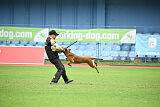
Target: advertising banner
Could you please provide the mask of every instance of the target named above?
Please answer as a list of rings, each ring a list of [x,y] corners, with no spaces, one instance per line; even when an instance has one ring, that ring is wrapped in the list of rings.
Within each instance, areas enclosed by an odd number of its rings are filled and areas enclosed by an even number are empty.
[[[136,37],[136,30],[134,29],[92,29],[78,30],[74,30],[58,29],[53,29],[56,30],[59,34],[59,35],[56,39],[57,42],[73,42],[77,40],[77,41],[82,42],[93,42],[110,43],[135,43]],[[50,30],[52,30],[51,28]]]
[[[48,36],[48,33],[49,29],[47,28],[37,28],[21,27],[12,27],[0,26],[0,40],[3,41],[26,41],[41,42],[45,42],[45,40]]]
[[[81,42],[89,42],[106,43],[135,43],[136,37],[136,30],[134,29],[95,29],[75,30],[57,29],[53,29],[57,31],[59,34],[59,35],[56,39],[57,42],[72,42],[76,41]],[[3,41],[26,41],[41,42],[45,42],[45,41],[48,36],[49,29],[47,28],[37,28],[19,27],[12,27],[0,26],[0,40]],[[50,30],[52,30],[51,28]]]
[[[137,35],[136,38],[136,51],[137,55],[160,55],[160,36],[156,35]]]
[[[44,64],[44,47],[14,47],[4,46],[0,46],[0,64]]]

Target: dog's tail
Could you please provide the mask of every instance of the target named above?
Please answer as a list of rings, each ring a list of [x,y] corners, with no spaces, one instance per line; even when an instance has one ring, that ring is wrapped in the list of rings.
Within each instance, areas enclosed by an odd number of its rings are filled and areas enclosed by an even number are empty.
[[[102,60],[104,59],[96,58],[90,58],[93,60]]]

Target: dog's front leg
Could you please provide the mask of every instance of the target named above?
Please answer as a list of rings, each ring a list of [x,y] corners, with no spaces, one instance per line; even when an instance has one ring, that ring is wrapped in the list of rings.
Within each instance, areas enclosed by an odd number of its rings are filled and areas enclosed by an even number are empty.
[[[71,62],[69,62],[68,65],[72,67]]]
[[[70,66],[72,66],[71,63],[74,63],[74,58],[72,57],[68,57],[70,58],[66,58],[70,61],[68,64]]]

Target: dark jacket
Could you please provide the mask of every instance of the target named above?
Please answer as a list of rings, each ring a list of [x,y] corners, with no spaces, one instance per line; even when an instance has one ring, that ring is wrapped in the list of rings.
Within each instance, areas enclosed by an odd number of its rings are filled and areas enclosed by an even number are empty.
[[[49,36],[46,40],[45,45],[45,49],[48,57],[50,61],[56,58],[59,58],[58,53],[59,52],[54,51],[56,52],[52,51],[51,46],[52,46],[56,43],[54,39],[50,37]]]

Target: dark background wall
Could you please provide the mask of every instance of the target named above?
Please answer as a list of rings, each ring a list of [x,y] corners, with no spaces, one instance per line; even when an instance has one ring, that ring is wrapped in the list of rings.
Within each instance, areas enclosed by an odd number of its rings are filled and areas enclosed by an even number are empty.
[[[23,26],[52,27],[68,29],[79,29],[102,28],[136,28],[137,32],[148,33],[160,32],[160,0],[0,0],[0,24],[2,25],[6,24],[8,25]]]

